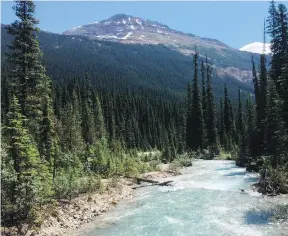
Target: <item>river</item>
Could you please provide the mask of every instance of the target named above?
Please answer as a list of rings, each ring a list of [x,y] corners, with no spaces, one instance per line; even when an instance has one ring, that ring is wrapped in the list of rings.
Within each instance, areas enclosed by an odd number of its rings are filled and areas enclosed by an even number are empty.
[[[124,201],[104,216],[99,218],[94,224],[99,226],[90,230],[84,234],[90,236],[199,236],[266,236],[271,235],[276,236],[287,235],[288,229],[279,224],[269,222],[270,213],[258,210],[263,206],[267,205],[267,198],[251,190],[249,186],[257,180],[257,176],[246,172],[244,168],[238,168],[233,161],[211,161],[197,160],[192,167],[185,169],[183,175],[167,178],[174,181],[172,186],[163,187],[157,186],[142,188],[136,191],[134,198],[129,200]],[[244,188],[245,192],[239,190]]]

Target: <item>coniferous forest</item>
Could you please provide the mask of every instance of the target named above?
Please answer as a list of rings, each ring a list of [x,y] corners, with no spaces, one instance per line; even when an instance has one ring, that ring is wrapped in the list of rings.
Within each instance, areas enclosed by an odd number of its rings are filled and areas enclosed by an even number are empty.
[[[239,166],[245,166],[247,170],[260,172],[264,177],[259,187],[266,193],[288,193],[288,30],[288,14],[285,5],[271,2],[269,10],[269,18],[265,21],[264,40],[266,34],[271,40],[271,62],[267,63],[264,52],[257,58],[251,57],[251,68],[253,75],[254,93],[250,94],[238,88],[237,100],[232,101],[228,86],[223,86],[221,99],[217,98],[213,91],[213,67],[206,58],[200,58],[196,45],[191,66],[191,81],[187,86],[186,96],[181,97],[143,90],[114,87],[108,90],[96,84],[90,73],[85,73],[80,77],[75,76],[69,79],[56,81],[49,78],[42,60],[42,54],[37,37],[37,20],[34,15],[36,5],[31,1],[16,1],[14,9],[18,20],[5,27],[12,38],[8,53],[4,56],[6,65],[2,67],[1,106],[2,133],[1,154],[1,206],[1,224],[7,226],[15,226],[23,222],[40,226],[42,221],[40,212],[43,205],[51,204],[60,199],[71,199],[83,193],[95,192],[101,189],[101,179],[123,176],[137,176],[142,173],[154,170],[159,163],[170,163],[182,158],[201,157],[209,160],[228,152]],[[142,157],[139,153],[146,151],[160,151],[161,155]],[[259,65],[254,63],[260,61]]]

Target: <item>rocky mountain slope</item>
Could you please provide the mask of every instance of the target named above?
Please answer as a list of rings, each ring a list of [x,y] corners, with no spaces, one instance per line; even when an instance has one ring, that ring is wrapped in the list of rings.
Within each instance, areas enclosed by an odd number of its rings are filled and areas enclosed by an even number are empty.
[[[175,95],[182,98],[186,96],[187,83],[192,81],[193,77],[193,61],[191,56],[184,55],[178,51],[164,45],[154,44],[128,44],[92,39],[85,36],[80,36],[57,34],[41,31],[38,34],[40,46],[44,54],[43,61],[49,75],[54,81],[66,84],[73,78],[77,78],[84,79],[88,75],[95,86],[100,90],[125,90],[127,89],[140,92],[144,92],[147,96],[149,90],[149,96],[162,94],[173,99]],[[228,75],[217,75],[214,69],[213,80],[213,88],[216,96],[216,100],[223,96],[224,81],[227,84],[232,98],[237,99],[237,88],[240,87],[241,89],[250,93],[253,92],[251,83],[244,83]],[[7,44],[10,44],[11,38],[1,24],[1,52],[2,76],[8,69],[5,62],[5,55],[8,51]],[[242,63],[238,60],[237,65],[250,67],[250,58]],[[210,52],[208,62],[212,63],[212,52]],[[257,64],[259,60],[255,57]]]
[[[166,25],[157,22],[123,14],[117,14],[105,20],[77,27],[62,33],[66,35],[77,35],[86,36],[92,39],[119,42],[125,44],[162,44],[180,52],[185,55],[193,55],[196,46],[202,57],[207,53],[209,59],[215,68],[217,75],[233,77],[242,82],[251,83],[251,53],[239,51],[215,39],[204,38],[191,34],[184,33],[170,28]]]

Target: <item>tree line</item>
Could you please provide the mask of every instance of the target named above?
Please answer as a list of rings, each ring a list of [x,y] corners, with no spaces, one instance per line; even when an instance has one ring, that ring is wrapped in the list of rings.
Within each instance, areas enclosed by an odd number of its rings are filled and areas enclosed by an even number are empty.
[[[249,169],[258,171],[265,169],[270,179],[269,185],[270,191],[288,193],[288,157],[287,153],[288,141],[288,75],[288,14],[285,4],[277,4],[272,0],[269,10],[269,16],[264,24],[264,44],[266,31],[271,39],[271,61],[268,69],[264,48],[260,58],[260,63],[258,71],[252,56],[252,64],[253,80],[255,95],[255,102],[251,103],[251,99],[246,103],[245,112],[245,116],[240,119],[238,124],[241,129],[240,135],[238,164],[246,166]]]
[[[76,76],[64,81],[60,79],[57,83],[50,79],[41,60],[42,56],[37,36],[37,21],[34,16],[35,6],[34,1],[16,1],[14,8],[18,20],[6,27],[8,33],[13,37],[6,58],[1,90],[2,124],[2,139],[1,148],[2,164],[1,219],[4,226],[16,226],[24,222],[40,226],[42,221],[41,207],[52,202],[56,199],[71,198],[85,192],[91,192],[101,189],[101,178],[109,178],[120,175],[128,175],[132,176],[153,169],[153,165],[145,163],[137,154],[137,150],[163,150],[168,148],[169,152],[154,161],[169,162],[176,158],[176,154],[184,152],[185,146],[184,132],[185,126],[185,106],[179,99],[167,98],[164,93],[156,94],[149,94],[146,89],[135,91],[129,89],[117,88],[106,90],[91,81],[91,75],[87,73],[80,77]]]
[[[182,100],[178,97],[156,92],[151,93],[144,87],[136,91],[126,88],[115,88],[105,89],[95,83],[89,73],[63,80],[53,81],[49,78],[41,60],[42,56],[37,37],[37,21],[34,16],[35,6],[33,1],[16,1],[14,9],[18,20],[7,27],[7,32],[13,37],[7,55],[7,63],[3,69],[5,75],[2,80],[1,92],[2,144],[1,150],[2,162],[1,178],[2,182],[1,201],[2,224],[10,226],[25,222],[41,225],[42,220],[39,214],[42,206],[51,203],[56,199],[71,198],[85,192],[91,192],[101,189],[101,178],[109,178],[120,175],[135,175],[153,169],[152,165],[138,156],[136,151],[153,150],[162,150],[162,155],[155,160],[170,163],[183,153],[207,150],[214,155],[222,151],[238,153],[238,163],[246,166],[263,161],[262,155],[270,156],[264,160],[270,162],[273,169],[288,167],[286,153],[288,117],[287,16],[285,5],[279,4],[278,9],[273,1],[271,4],[267,30],[272,39],[272,54],[271,67],[268,72],[264,53],[260,59],[261,64],[258,72],[252,57],[253,80],[255,89],[255,98],[238,89],[238,103],[234,105],[226,85],[223,89],[223,98],[216,102],[212,86],[212,67],[206,58],[200,58],[196,47],[192,65],[193,71],[193,82],[188,84],[187,98]]]

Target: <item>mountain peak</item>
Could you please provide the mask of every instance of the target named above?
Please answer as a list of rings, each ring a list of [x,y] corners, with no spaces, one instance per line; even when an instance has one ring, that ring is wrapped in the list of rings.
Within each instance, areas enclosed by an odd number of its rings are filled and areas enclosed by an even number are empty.
[[[264,43],[260,42],[255,42],[248,44],[244,46],[239,49],[241,51],[246,51],[248,52],[262,54],[264,49],[265,51],[265,54],[270,54],[271,52],[271,48],[270,50],[271,45],[270,43],[266,43],[265,46],[265,50],[264,48]]]
[[[136,18],[130,15],[124,14],[119,13],[121,14],[116,14],[112,16],[106,20],[102,20],[105,21],[109,20],[113,21],[117,21],[119,20],[128,19],[128,21],[130,17],[130,19],[132,18]]]
[[[193,54],[195,45],[213,48],[229,48],[227,45],[217,40],[199,37],[192,34],[185,33],[172,29],[165,25],[158,22],[144,19],[130,15],[124,14],[116,14],[102,21],[76,27],[70,30],[63,32],[63,34],[70,35],[79,35],[86,36],[92,39],[115,41],[119,41],[123,43],[152,44],[163,44],[173,48],[185,54]]]

